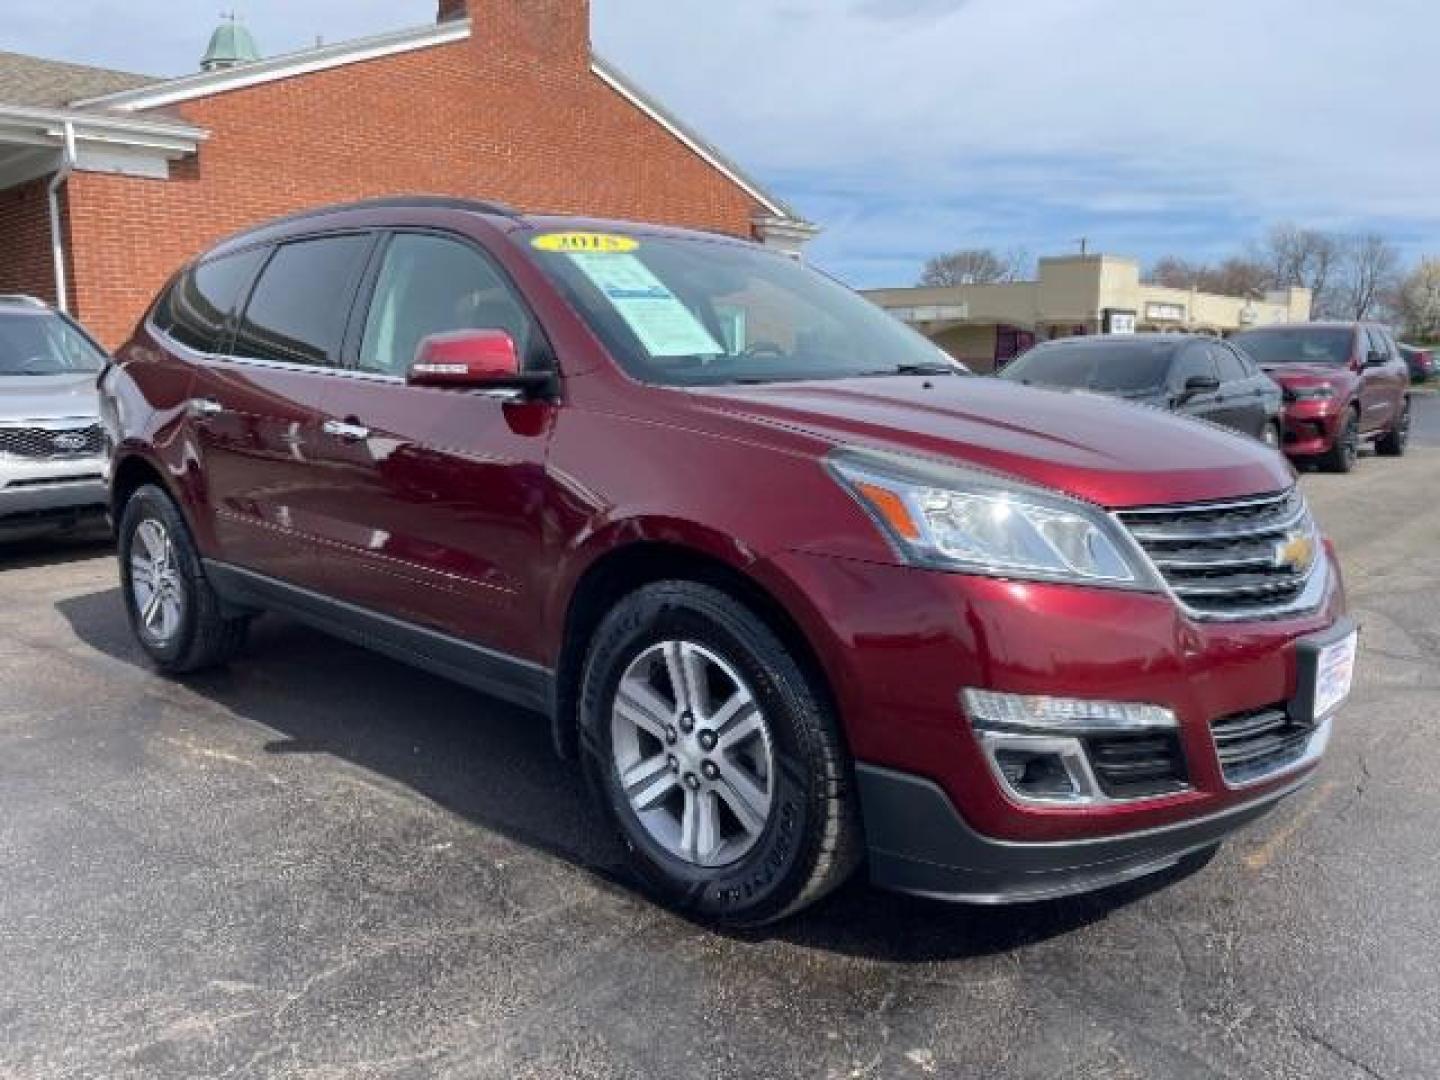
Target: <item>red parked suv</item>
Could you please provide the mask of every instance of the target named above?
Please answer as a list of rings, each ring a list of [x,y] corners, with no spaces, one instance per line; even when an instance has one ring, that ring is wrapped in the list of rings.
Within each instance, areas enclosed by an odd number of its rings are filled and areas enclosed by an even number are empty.
[[[1407,448],[1410,428],[1409,370],[1389,329],[1379,324],[1363,323],[1284,324],[1240,333],[1231,338],[1232,343],[1244,349],[1283,390],[1283,449],[1292,459],[1315,462],[1329,471],[1347,473],[1355,467],[1362,441],[1371,441],[1380,455],[1401,457]]]
[[[124,597],[138,642],[163,672],[182,673],[229,658],[256,612],[280,612],[547,715],[559,752],[576,760],[646,883],[664,900],[706,918],[752,924],[779,918],[823,896],[863,862],[876,883],[921,894],[985,903],[1038,899],[1093,889],[1202,856],[1311,777],[1350,683],[1357,634],[1345,615],[1340,573],[1282,456],[1217,427],[1121,403],[974,378],[879,309],[799,262],[734,239],[639,225],[520,216],[492,205],[411,197],[329,209],[280,221],[225,242],[175,277],[102,380]]]

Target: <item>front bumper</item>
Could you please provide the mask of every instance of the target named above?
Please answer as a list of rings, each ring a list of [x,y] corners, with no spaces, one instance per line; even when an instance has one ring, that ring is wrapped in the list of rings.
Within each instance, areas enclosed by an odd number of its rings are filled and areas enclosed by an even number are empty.
[[[103,475],[104,462],[97,457],[61,460],[33,460],[0,458],[0,528],[21,526],[54,518],[66,519],[104,512],[107,496]]]
[[[1310,781],[1312,772],[1254,800],[1180,823],[1118,835],[1082,840],[1032,843],[996,840],[971,829],[938,785],[923,778],[879,767],[859,765],[856,776],[864,812],[871,881],[881,887],[944,900],[980,904],[1002,904],[1045,900],[1104,888],[1170,868],[1187,855],[1214,846],[1235,831],[1266,815],[1282,799]]]
[[[1288,402],[1284,405],[1282,416],[1282,448],[1287,455],[1304,458],[1325,454],[1332,449],[1339,435],[1346,410],[1342,402],[1333,399]]]

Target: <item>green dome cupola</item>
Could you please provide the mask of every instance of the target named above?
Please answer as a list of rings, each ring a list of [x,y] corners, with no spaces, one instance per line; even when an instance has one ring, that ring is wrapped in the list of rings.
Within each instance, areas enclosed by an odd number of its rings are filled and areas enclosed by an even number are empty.
[[[201,62],[201,69],[206,72],[222,70],[253,62],[262,58],[254,38],[235,13],[222,16],[222,22],[212,34],[208,48]]]

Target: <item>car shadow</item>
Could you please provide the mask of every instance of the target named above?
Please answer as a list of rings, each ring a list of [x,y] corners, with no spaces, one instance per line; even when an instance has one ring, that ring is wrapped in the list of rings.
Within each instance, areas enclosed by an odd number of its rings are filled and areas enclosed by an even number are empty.
[[[244,654],[226,668],[184,680],[189,689],[279,736],[264,747],[271,754],[329,754],[401,785],[472,823],[564,860],[614,885],[638,892],[621,849],[590,806],[575,766],[556,757],[545,719],[278,617],[258,619]],[[925,962],[1002,952],[1076,930],[1166,884],[1182,870],[1083,897],[1000,908],[960,906],[882,892],[858,878],[812,909],[764,931],[718,931],[738,944],[779,940],[818,950],[896,962]],[[86,645],[124,662],[146,667],[127,625],[118,589],[61,600],[56,608]]]
[[[9,527],[0,529],[0,574],[13,570],[35,569],[93,558],[114,553],[114,542],[107,524],[99,522],[61,531],[22,531]]]

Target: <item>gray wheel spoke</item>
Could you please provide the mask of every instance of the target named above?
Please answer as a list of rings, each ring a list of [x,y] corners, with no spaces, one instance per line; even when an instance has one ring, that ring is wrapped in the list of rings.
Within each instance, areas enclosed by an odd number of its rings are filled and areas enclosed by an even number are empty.
[[[718,809],[713,792],[687,792],[681,822],[681,850],[690,860],[701,865],[709,865],[714,858],[721,843]]]
[[[662,753],[636,763],[622,775],[622,783],[635,809],[640,812],[648,811],[661,801],[679,782],[678,777],[671,771],[666,754]]]
[[[762,715],[753,702],[749,702],[746,709],[738,713],[730,723],[717,731],[720,748],[725,751],[732,750],[742,745],[749,739],[763,732],[765,726]]]
[[[148,602],[144,607],[141,614],[142,621],[147,628],[154,629],[155,618],[162,608],[163,599],[160,589],[155,589],[151,594]]]
[[[679,709],[691,712],[697,719],[709,716],[709,703],[707,699],[704,656],[691,646],[678,642],[670,642],[665,648],[665,660]]]
[[[664,740],[666,724],[672,719],[673,710],[647,685],[636,677],[626,677],[620,684],[614,709],[626,719],[659,740]]]
[[[740,768],[732,765],[724,770],[716,788],[717,793],[723,798],[749,835],[756,836],[762,831],[768,817],[771,801],[768,793],[759,786]]]

